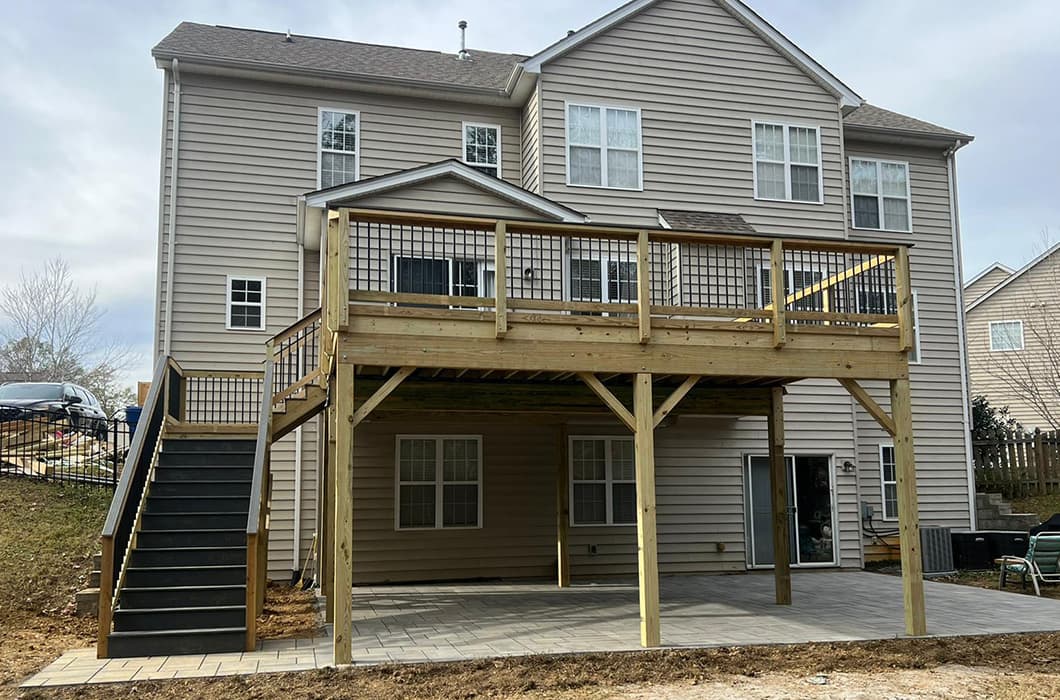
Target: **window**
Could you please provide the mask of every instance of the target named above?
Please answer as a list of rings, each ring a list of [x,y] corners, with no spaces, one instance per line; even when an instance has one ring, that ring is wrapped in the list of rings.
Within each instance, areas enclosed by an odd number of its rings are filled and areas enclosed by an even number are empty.
[[[635,303],[637,299],[637,263],[633,260],[589,259],[571,258],[570,265],[571,301],[588,301],[608,303]]]
[[[459,296],[493,296],[495,292],[495,270],[492,263],[441,258],[419,258],[396,256],[394,260],[392,287],[394,292]]]
[[[320,188],[327,188],[355,181],[359,178],[359,113],[326,109],[319,109],[320,128],[319,133],[319,154]]]
[[[808,271],[786,268],[784,272],[785,280],[785,296],[796,293],[822,281],[823,276],[821,271]],[[795,311],[824,311],[824,303],[823,290],[804,296],[794,301],[788,308]],[[771,271],[769,267],[759,267],[759,303],[762,308],[773,303],[773,298],[771,286]]]
[[[850,158],[850,179],[852,202],[853,222],[854,228],[907,232],[911,231],[911,211],[908,169],[908,163]]]
[[[567,104],[568,185],[631,189],[641,189],[641,127],[639,110],[574,104]]]
[[[893,445],[880,445],[881,482],[882,488],[883,520],[892,520],[898,518],[898,503],[896,470],[895,451]]]
[[[781,200],[821,203],[823,185],[820,158],[820,137],[818,128],[780,124],[752,122],[753,128],[754,180],[754,195],[756,199]]]
[[[571,437],[570,442],[571,503],[572,525],[627,525],[636,523],[636,498],[634,444],[632,437]]]
[[[1023,321],[1019,320],[1013,321],[1004,321],[990,322],[989,326],[990,332],[990,351],[1019,351],[1024,349]]]
[[[227,280],[227,328],[231,330],[265,330],[265,294],[266,282],[264,278],[239,278],[229,276]]]
[[[495,177],[500,177],[500,127],[496,125],[477,124],[465,122],[463,126],[463,162],[479,171]]]
[[[482,453],[480,436],[397,436],[397,507],[395,516],[397,529],[475,528],[481,526],[481,462]]]

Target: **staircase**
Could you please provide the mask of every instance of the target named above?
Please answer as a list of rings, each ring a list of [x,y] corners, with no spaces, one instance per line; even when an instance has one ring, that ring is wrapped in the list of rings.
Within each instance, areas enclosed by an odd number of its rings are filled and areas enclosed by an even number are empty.
[[[1021,514],[1012,513],[1011,505],[1003,499],[1002,494],[996,493],[976,493],[977,524],[980,530],[1014,531],[1026,532],[1031,528],[1039,524],[1039,519],[1036,514],[1025,513]]]
[[[132,545],[109,636],[109,657],[243,651],[246,641],[246,593],[247,559],[246,534],[255,446],[254,440],[213,438],[165,438],[162,445],[154,477],[146,497],[139,531]]]

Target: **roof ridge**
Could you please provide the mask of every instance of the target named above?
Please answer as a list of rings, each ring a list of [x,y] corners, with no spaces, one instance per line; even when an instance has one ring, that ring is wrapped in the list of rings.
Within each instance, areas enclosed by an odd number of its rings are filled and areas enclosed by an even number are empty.
[[[1025,265],[1014,272],[1007,278],[977,299],[969,305],[966,311],[969,312],[1007,286],[1023,276],[1023,275],[1054,254],[1060,249],[1060,241],[1052,245]]]

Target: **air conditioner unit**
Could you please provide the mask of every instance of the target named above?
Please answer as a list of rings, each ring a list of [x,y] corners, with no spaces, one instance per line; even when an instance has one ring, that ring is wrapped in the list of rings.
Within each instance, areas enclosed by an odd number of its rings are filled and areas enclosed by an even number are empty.
[[[922,527],[920,531],[923,571],[925,575],[941,575],[955,572],[952,539],[950,528],[942,527]]]

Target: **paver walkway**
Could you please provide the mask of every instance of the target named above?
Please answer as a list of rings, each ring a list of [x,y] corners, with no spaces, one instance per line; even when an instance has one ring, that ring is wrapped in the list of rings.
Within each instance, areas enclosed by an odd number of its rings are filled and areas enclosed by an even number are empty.
[[[639,648],[639,617],[636,581],[576,585],[563,591],[548,583],[488,583],[484,584],[362,587],[354,589],[354,663],[445,661],[511,655],[632,650]],[[662,642],[668,646],[702,646],[876,639],[904,635],[901,578],[864,572],[800,572],[793,574],[793,606],[774,606],[772,575],[686,576],[661,579]],[[27,686],[71,684],[312,669],[332,665],[331,639],[325,636],[316,639],[265,641],[257,652],[99,660],[92,649],[70,651],[26,682]],[[925,585],[929,632],[936,636],[1060,630],[1060,601],[929,581]]]

